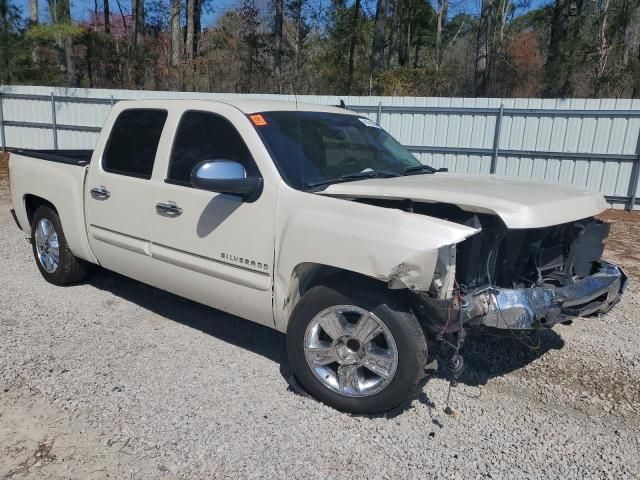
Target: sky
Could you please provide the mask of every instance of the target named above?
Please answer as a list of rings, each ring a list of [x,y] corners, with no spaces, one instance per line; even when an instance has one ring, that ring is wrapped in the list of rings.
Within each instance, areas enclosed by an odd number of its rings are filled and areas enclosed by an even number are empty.
[[[202,22],[204,27],[212,25],[221,14],[240,5],[241,0],[209,0],[209,5],[203,10]],[[87,19],[94,8],[94,0],[71,0],[72,16],[75,21],[82,21]],[[479,12],[480,0],[450,0],[450,16],[464,10],[475,15]],[[21,9],[23,17],[28,17],[29,10],[28,5],[28,0],[9,0],[9,3],[17,6]],[[543,6],[552,0],[529,0],[529,5],[519,10],[520,13]],[[46,0],[39,0],[39,6],[41,21],[48,21],[48,10]],[[363,9],[371,15],[375,12],[375,0],[363,0]],[[257,7],[263,10],[268,10],[272,0],[255,0]],[[129,13],[131,6],[131,0],[119,0],[124,12]],[[112,16],[119,13],[117,0],[110,0]],[[160,0],[168,7],[170,0]],[[102,8],[102,0],[98,0],[98,9]],[[330,0],[319,0],[328,4]]]

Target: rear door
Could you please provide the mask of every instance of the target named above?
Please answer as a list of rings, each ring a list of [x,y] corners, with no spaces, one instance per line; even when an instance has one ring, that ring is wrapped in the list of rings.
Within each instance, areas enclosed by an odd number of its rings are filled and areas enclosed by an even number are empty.
[[[154,212],[152,174],[159,143],[168,114],[167,110],[146,108],[122,109],[116,117],[105,145],[97,145],[103,152],[102,158],[93,160],[90,166],[85,189],[85,199],[88,234],[92,249],[99,263],[106,268],[150,284],[156,284],[150,247],[151,223]]]
[[[214,111],[188,110],[175,120],[175,134],[162,176],[153,191],[154,204],[176,206],[173,213],[158,209],[152,217],[152,254],[158,263],[159,274],[163,279],[163,287],[177,294],[254,321],[273,326],[272,295],[275,222],[278,184],[265,178],[261,193],[250,201],[244,201],[237,196],[196,189],[191,186],[190,177],[193,167],[200,162],[221,159],[242,163],[248,175],[262,176],[255,160],[256,155],[264,154],[264,148],[245,115],[230,105],[217,104]]]

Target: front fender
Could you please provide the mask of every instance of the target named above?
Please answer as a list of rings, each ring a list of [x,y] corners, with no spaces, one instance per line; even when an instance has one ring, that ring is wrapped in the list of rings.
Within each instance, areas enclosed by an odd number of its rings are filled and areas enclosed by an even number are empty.
[[[313,263],[337,268],[357,273],[387,282],[391,288],[408,288],[414,290],[427,290],[431,283],[440,247],[457,243],[474,234],[480,230],[450,222],[422,215],[299,191],[283,186],[281,190],[277,222],[277,238],[275,256],[276,272],[274,290],[274,313],[277,330],[285,331],[287,320],[285,313],[290,289],[289,285],[294,269],[302,263]]]

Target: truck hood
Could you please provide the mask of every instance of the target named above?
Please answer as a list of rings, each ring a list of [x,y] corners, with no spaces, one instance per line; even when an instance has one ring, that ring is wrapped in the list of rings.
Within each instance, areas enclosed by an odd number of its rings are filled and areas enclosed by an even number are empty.
[[[416,202],[441,203],[453,204],[467,211],[498,215],[509,229],[538,228],[561,224],[595,215],[607,208],[607,203],[601,194],[571,186],[530,181],[514,177],[448,173],[429,174],[386,178],[367,179],[334,184],[317,193],[335,197],[389,199],[403,200],[410,199]]]

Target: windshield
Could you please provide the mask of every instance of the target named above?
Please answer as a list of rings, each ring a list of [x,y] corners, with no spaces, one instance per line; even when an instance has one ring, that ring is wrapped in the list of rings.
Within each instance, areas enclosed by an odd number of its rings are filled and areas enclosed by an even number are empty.
[[[371,177],[388,177],[419,173],[431,173],[433,169],[423,165],[404,147],[375,123],[366,118],[345,114],[313,112],[302,112],[280,111],[278,112],[266,112],[249,116],[272,156],[274,161],[285,181],[294,188],[305,189],[341,182]]]

